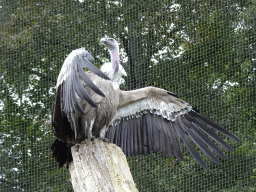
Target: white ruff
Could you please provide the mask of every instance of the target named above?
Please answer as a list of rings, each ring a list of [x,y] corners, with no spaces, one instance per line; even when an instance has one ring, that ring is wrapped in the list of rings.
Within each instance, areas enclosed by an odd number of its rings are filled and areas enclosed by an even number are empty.
[[[106,63],[102,65],[101,70],[110,78],[113,85],[115,89],[118,89],[120,84],[124,83],[124,78],[123,80],[122,76],[127,76],[127,74],[124,69],[122,65],[119,64],[119,69],[118,73],[114,74],[114,72],[112,68],[112,63]]]

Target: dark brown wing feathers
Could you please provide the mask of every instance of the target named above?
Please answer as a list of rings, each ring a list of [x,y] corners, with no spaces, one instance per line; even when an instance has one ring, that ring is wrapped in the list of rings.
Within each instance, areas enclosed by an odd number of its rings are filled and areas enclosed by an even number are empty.
[[[169,121],[161,116],[151,113],[148,109],[143,115],[137,118],[124,118],[114,123],[108,129],[106,136],[110,141],[120,146],[127,156],[156,153],[161,153],[161,154],[174,156],[180,160],[184,160],[181,150],[180,141],[183,143],[190,153],[202,167],[207,168],[207,167],[202,158],[196,150],[194,145],[197,145],[201,151],[215,163],[220,165],[220,162],[213,152],[214,152],[225,160],[226,156],[224,154],[212,140],[216,141],[219,144],[225,149],[232,152],[232,148],[220,137],[213,130],[219,131],[229,138],[238,141],[238,138],[220,126],[193,110],[190,111],[184,114],[178,115],[174,121]]]

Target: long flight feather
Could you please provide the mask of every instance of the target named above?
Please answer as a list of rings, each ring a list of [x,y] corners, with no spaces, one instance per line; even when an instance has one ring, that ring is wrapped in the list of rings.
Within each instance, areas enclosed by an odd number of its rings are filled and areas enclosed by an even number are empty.
[[[194,158],[203,168],[207,169],[207,167],[201,157],[195,149],[184,132],[183,132],[180,123],[179,125],[179,121],[175,121],[174,123],[173,121],[173,126],[174,126],[177,132],[179,137],[190,153]]]
[[[204,141],[214,152],[218,154],[221,158],[226,159],[226,157],[222,151],[206,136],[203,132],[201,132],[200,128],[190,120],[190,118],[186,113],[184,116],[186,119],[187,120],[191,122],[191,128],[194,133],[198,135],[198,137]]]
[[[190,130],[191,126],[185,122],[183,118],[185,117],[180,116],[178,119],[179,122],[183,131],[187,133],[188,135],[192,140],[200,149],[203,153],[211,159],[214,163],[219,164],[220,164],[220,162],[209,149],[202,141],[202,140]]]
[[[212,127],[216,130],[224,135],[229,138],[236,141],[240,141],[240,139],[239,139],[234,135],[228,131],[212,121],[204,116],[192,110],[192,111],[189,113],[195,117],[199,118],[201,120]]]
[[[82,63],[90,70],[97,75],[102,78],[108,80],[110,80],[110,78],[100,70],[94,65],[85,57],[81,57],[83,58],[79,61]]]
[[[80,76],[84,82],[85,82],[87,86],[93,90],[95,92],[103,97],[105,97],[105,94],[92,82],[88,76],[81,67],[82,66],[78,65],[78,69]]]

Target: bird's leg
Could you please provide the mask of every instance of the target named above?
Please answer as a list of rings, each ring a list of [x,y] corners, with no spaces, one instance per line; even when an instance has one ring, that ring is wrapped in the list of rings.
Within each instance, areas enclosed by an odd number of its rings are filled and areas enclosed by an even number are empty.
[[[106,137],[105,139],[106,130],[107,130],[106,124],[101,130],[99,136],[99,138],[98,139],[103,141],[109,143],[109,141]]]
[[[88,130],[88,139],[93,140],[94,138],[94,136],[92,134],[92,130],[94,123],[95,119],[91,120],[89,129]]]

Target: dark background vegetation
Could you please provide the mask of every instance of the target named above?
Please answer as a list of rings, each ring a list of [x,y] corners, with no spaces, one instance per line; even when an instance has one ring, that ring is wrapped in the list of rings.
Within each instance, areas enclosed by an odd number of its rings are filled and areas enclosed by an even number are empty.
[[[50,147],[54,139],[50,122],[51,108],[57,77],[65,57],[74,49],[84,47],[96,57],[95,65],[99,66],[109,59],[108,51],[99,42],[100,38],[106,36],[116,38],[120,44],[122,63],[128,74],[123,89],[129,90],[151,85],[172,91],[185,100],[200,109],[202,113],[232,132],[242,140],[239,144],[227,139],[226,140],[234,149],[234,153],[226,152],[228,160],[221,160],[222,164],[217,166],[205,159],[209,169],[205,170],[196,163],[184,148],[185,161],[179,162],[175,158],[158,155],[142,156],[128,158],[131,170],[139,191],[243,191],[255,191],[256,175],[253,171],[256,167],[256,32],[256,0],[181,0],[122,0],[86,0],[82,2],[75,0],[0,0],[0,49],[1,54],[0,75],[0,191],[72,191],[69,172],[66,168],[58,169],[57,164],[51,157]]]

